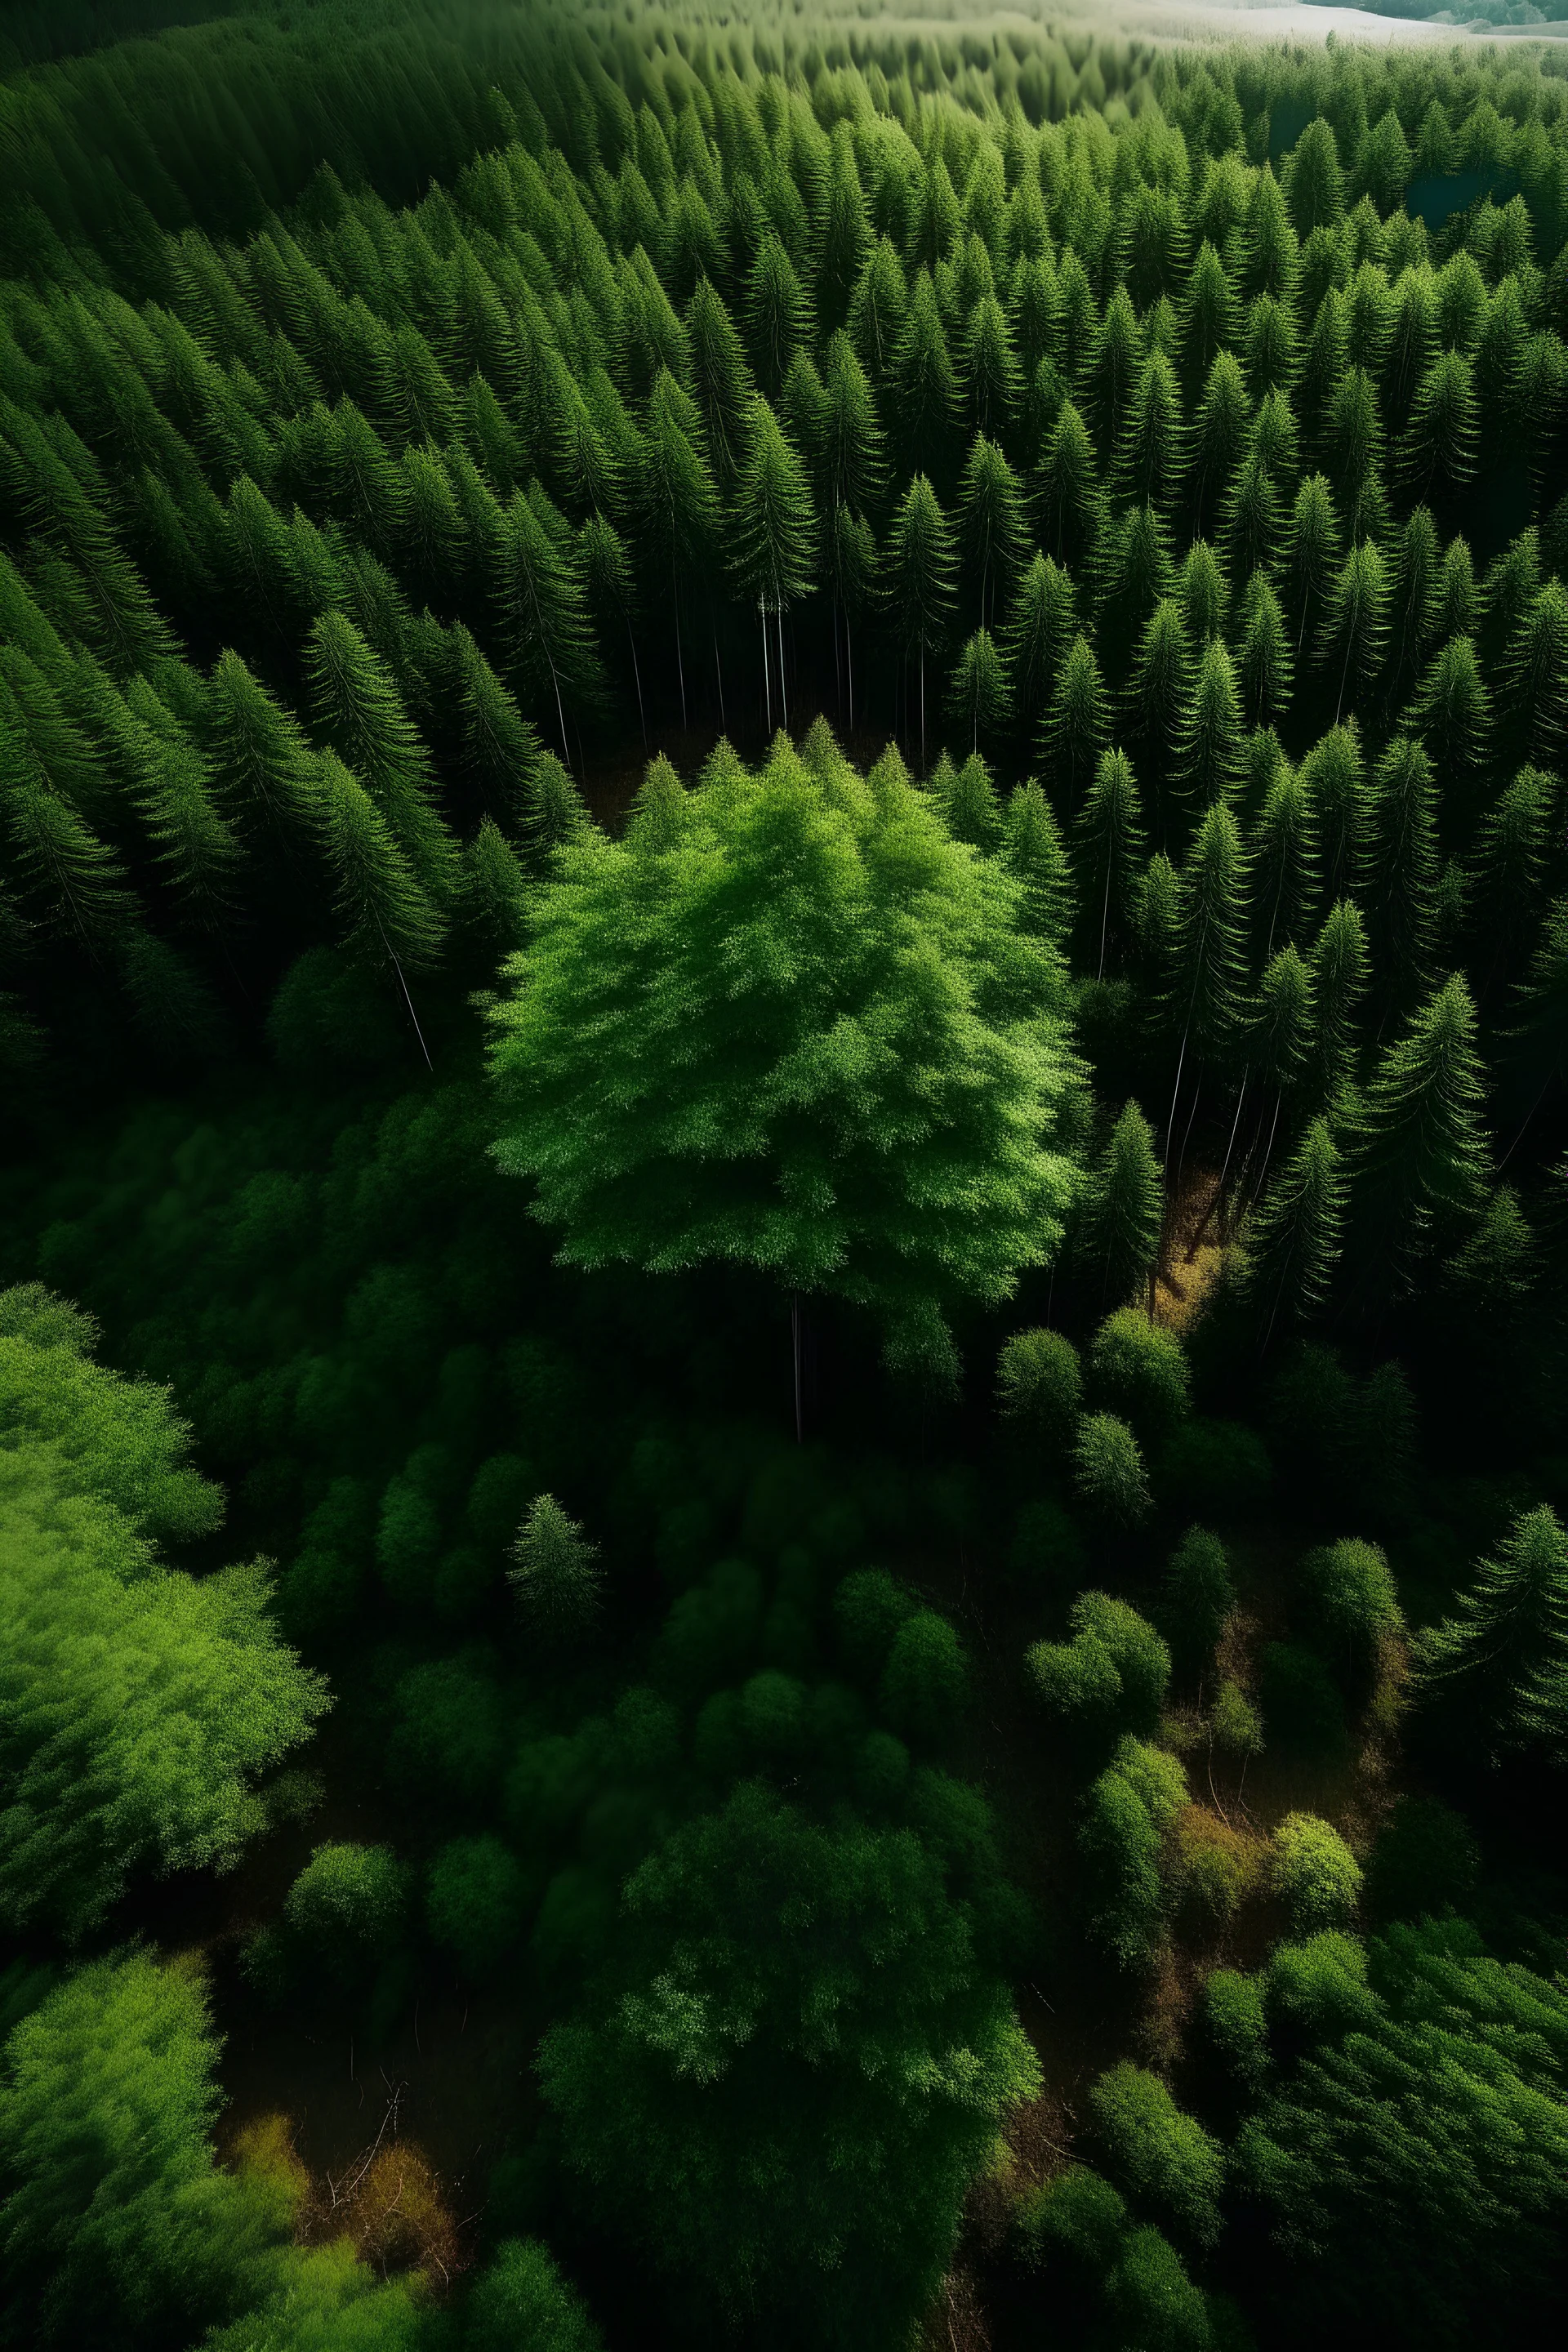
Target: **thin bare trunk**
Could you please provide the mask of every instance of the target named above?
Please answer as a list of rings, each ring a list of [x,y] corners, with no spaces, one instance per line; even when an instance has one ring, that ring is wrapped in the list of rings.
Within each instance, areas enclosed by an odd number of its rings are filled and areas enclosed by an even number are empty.
[[[640,669],[633,631],[628,617],[626,624],[628,641],[634,671],[634,677],[639,709],[639,720],[645,752],[648,748],[648,738],[646,720],[646,711],[640,677]]]
[[[848,730],[852,734],[854,727],[854,698],[851,632],[848,614],[847,609],[845,622],[845,646],[847,680]]]
[[[772,724],[770,666],[765,622],[765,607],[759,597],[759,613],[762,639],[767,738],[771,741],[773,731]]]
[[[721,663],[715,619],[712,627],[712,640],[715,662],[721,732],[727,732],[727,723],[725,712]]]
[[[678,666],[682,709],[683,730],[688,725],[688,710],[681,641],[678,572],[672,562],[672,588]]]
[[[781,706],[784,730],[787,735],[789,728],[783,629],[783,603],[777,609],[777,634],[779,678],[781,697]]]

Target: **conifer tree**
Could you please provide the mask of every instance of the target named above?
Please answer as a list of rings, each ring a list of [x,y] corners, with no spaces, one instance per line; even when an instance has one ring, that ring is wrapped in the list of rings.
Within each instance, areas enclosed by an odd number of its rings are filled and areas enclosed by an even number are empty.
[[[673,383],[665,378],[649,404],[646,434],[646,460],[638,503],[644,551],[654,594],[661,599],[665,582],[669,583],[683,726],[689,721],[681,628],[680,593],[683,579],[689,586],[706,576],[716,559],[719,542],[719,508],[707,460],[682,415]]]
[[[1481,823],[1470,867],[1474,891],[1474,930],[1481,950],[1482,999],[1498,974],[1513,967],[1540,919],[1552,809],[1555,797],[1555,782],[1537,768],[1521,768]]]
[[[1295,1151],[1270,1183],[1247,1236],[1248,1272],[1264,1323],[1263,1343],[1266,1348],[1282,1314],[1288,1318],[1307,1318],[1322,1306],[1342,1247],[1345,1185],[1339,1155],[1328,1120],[1321,1117],[1310,1122]]]
[[[947,481],[958,403],[958,388],[936,295],[929,273],[923,268],[917,273],[906,317],[892,360],[889,376],[890,404],[906,465],[912,474]]]
[[[1096,978],[1103,977],[1108,942],[1113,935],[1125,936],[1133,920],[1136,881],[1142,872],[1147,851],[1138,790],[1131,763],[1121,751],[1108,751],[1100,756],[1086,799],[1074,820],[1074,871],[1082,891],[1086,950],[1096,956]]]
[[[983,630],[992,624],[998,598],[1008,602],[1026,551],[1023,505],[1018,481],[1001,449],[978,433],[961,477],[958,514],[959,535],[971,581],[977,585],[980,625]]]
[[[816,337],[811,301],[779,236],[771,230],[765,234],[749,275],[746,291],[746,317],[752,362],[762,392],[768,399],[777,399],[795,352],[810,347]]]
[[[1370,821],[1363,847],[1364,865],[1359,895],[1366,919],[1373,971],[1386,1002],[1406,1002],[1426,984],[1434,943],[1438,869],[1436,793],[1429,760],[1419,743],[1397,736],[1376,767],[1370,799]]]
[[[742,592],[756,601],[763,622],[764,684],[772,726],[765,616],[774,614],[777,633],[777,677],[784,725],[788,725],[784,640],[784,614],[811,588],[817,552],[816,521],[805,469],[765,401],[758,398],[751,425],[749,456],[742,474],[736,513],[731,562]]]
[[[1101,1301],[1135,1296],[1146,1280],[1157,1258],[1163,1223],[1163,1190],[1152,1127],[1135,1100],[1126,1102],[1103,1149],[1087,1174],[1078,1244],[1085,1263],[1100,1271]]]
[[[1154,352],[1143,362],[1124,416],[1116,449],[1116,485],[1122,494],[1138,502],[1151,504],[1163,512],[1169,512],[1179,501],[1185,469],[1186,436],[1180,392],[1173,365],[1162,352]]]
[[[927,656],[939,654],[945,646],[954,607],[952,534],[929,480],[921,474],[913,478],[893,517],[883,558],[883,592],[893,632],[906,658],[914,655],[919,663],[922,771],[925,764],[925,671]]]
[[[1561,1762],[1568,1747],[1568,1538],[1554,1511],[1542,1505],[1520,1516],[1492,1558],[1480,1562],[1472,1583],[1459,1594],[1458,1610],[1422,1637],[1416,1653],[1419,1685],[1424,1696],[1456,1698],[1475,1711],[1494,1753],[1533,1749]]]
[[[1439,355],[1421,376],[1400,444],[1400,470],[1411,492],[1420,499],[1451,498],[1469,482],[1476,469],[1481,415],[1470,363],[1462,352],[1451,350]]]
[[[1181,607],[1173,597],[1162,598],[1146,623],[1127,690],[1128,730],[1140,749],[1140,758],[1152,776],[1161,832],[1169,832],[1172,813],[1169,793],[1180,767],[1184,734],[1193,701],[1194,668],[1189,635]]]
[[[1022,379],[1011,329],[995,294],[987,293],[975,302],[963,331],[963,374],[969,411],[978,435],[999,437],[1009,433],[1017,408]]]
[[[1079,629],[1077,603],[1071,577],[1049,557],[1036,553],[1019,585],[1003,637],[1020,733],[1026,741],[1035,741],[1049,708],[1063,659]]]
[[[1412,1014],[1403,1034],[1384,1051],[1371,1078],[1355,1120],[1352,1206],[1363,1290],[1376,1296],[1407,1286],[1419,1260],[1446,1230],[1459,1227],[1479,1210],[1489,1153],[1482,1118],[1483,1079],[1477,1045],[1475,1009],[1463,977],[1455,973]]]
[[[410,860],[380,807],[333,751],[327,751],[316,757],[317,797],[327,860],[334,880],[336,907],[345,942],[372,963],[391,961],[400,972],[417,971],[437,960],[443,930],[441,916],[423,888]]]
[[[130,740],[135,777],[134,794],[162,876],[188,919],[207,930],[221,928],[231,914],[242,851],[232,829],[217,806],[208,766],[179,719],[162,702],[147,681],[133,678],[127,699],[134,715]]]
[[[1381,669],[1386,654],[1390,599],[1386,567],[1375,541],[1363,540],[1351,549],[1333,579],[1326,602],[1320,642],[1320,656],[1337,678],[1336,727],[1343,715],[1347,696],[1363,696]]]
[[[1491,701],[1472,637],[1449,637],[1430,663],[1412,699],[1409,718],[1450,779],[1451,829],[1468,835],[1474,823],[1492,751],[1493,717]]]
[[[937,798],[945,824],[953,838],[991,854],[998,847],[1002,827],[1002,813],[987,763],[977,752],[971,752],[958,771],[951,772],[946,791]]]
[[[1062,667],[1047,719],[1045,740],[1052,778],[1069,814],[1075,812],[1086,793],[1109,735],[1110,710],[1100,667],[1087,636],[1080,632],[1073,641]]]
[[[886,459],[884,441],[870,385],[849,338],[841,331],[835,334],[828,346],[823,376],[827,401],[823,456],[823,473],[828,500],[867,514],[879,511],[886,489]]]
[[[1012,702],[1004,660],[989,632],[983,628],[974,632],[963,646],[948,688],[948,709],[954,725],[969,734],[971,752],[978,752],[982,733],[993,743],[1008,726],[1012,714]]]
[[[1205,236],[1194,264],[1182,309],[1183,372],[1191,393],[1211,379],[1215,361],[1223,352],[1228,353],[1237,337],[1238,319],[1237,299],[1228,273],[1213,243]]]
[[[1081,566],[1093,554],[1102,525],[1101,498],[1092,442],[1079,410],[1071,400],[1064,400],[1048,439],[1037,486],[1037,499],[1046,551],[1068,570]]]
[[[440,906],[455,883],[456,845],[435,807],[429,757],[405,710],[389,671],[346,614],[331,611],[317,620],[306,646],[306,665],[318,726],[353,779],[367,793],[426,896]],[[527,544],[542,551],[538,566],[542,572],[554,561],[542,529],[522,499],[513,501],[528,516]]]
[[[1211,528],[1222,509],[1247,449],[1251,410],[1240,365],[1231,352],[1218,351],[1209,366],[1194,421],[1192,437],[1193,511],[1199,532]]]
[[[1262,950],[1268,959],[1279,943],[1304,943],[1319,893],[1318,828],[1312,796],[1303,773],[1284,764],[1269,786],[1249,842],[1256,902],[1260,921],[1268,923]]]
[[[1515,756],[1546,766],[1560,764],[1568,747],[1568,591],[1560,578],[1549,579],[1534,595],[1515,627],[1503,665],[1504,704],[1510,715],[1506,734]]]
[[[688,307],[686,325],[690,358],[693,395],[700,415],[707,453],[721,496],[731,495],[744,460],[753,388],[751,373],[740,337],[721,298],[705,275],[698,282]]]
[[[1243,710],[1247,722],[1254,727],[1268,727],[1280,719],[1290,703],[1294,667],[1289,635],[1278,597],[1265,572],[1258,570],[1249,581],[1243,605],[1245,620],[1238,666]]]
[[[850,304],[847,332],[869,383],[879,385],[892,383],[896,358],[905,332],[910,309],[910,295],[904,269],[890,238],[883,235],[867,258]]]
[[[1333,583],[1341,564],[1341,529],[1329,484],[1321,474],[1304,478],[1295,498],[1286,551],[1287,608],[1295,625],[1298,659],[1310,638],[1315,640],[1323,621]]]
[[[857,162],[852,129],[847,122],[838,122],[833,129],[832,163],[818,242],[817,288],[824,328],[830,331],[842,328],[871,242],[870,226]]]
[[[509,1578],[531,1629],[548,1642],[561,1643],[580,1636],[590,1628],[602,1605],[603,1571],[595,1566],[597,1548],[586,1540],[580,1525],[570,1517],[552,1496],[544,1493],[533,1500],[512,1548]]]
[[[1215,551],[1206,541],[1194,540],[1182,561],[1179,576],[1179,594],[1190,638],[1194,646],[1202,649],[1208,640],[1218,637],[1225,630],[1228,610],[1228,586]]]
[[[1319,1100],[1331,1104],[1352,1081],[1355,1065],[1357,1009],[1367,990],[1371,975],[1364,927],[1359,908],[1352,899],[1341,898],[1332,905],[1321,928],[1310,959],[1316,1024],[1316,1074]]]
[[[1236,1041],[1245,982],[1248,877],[1246,859],[1232,814],[1223,803],[1215,803],[1204,814],[1181,871],[1180,927],[1172,989],[1173,1012],[1182,1026],[1171,1122],[1172,1127],[1188,1049],[1201,1065],[1211,1066],[1222,1059]]]
[[[1178,751],[1178,775],[1190,809],[1196,813],[1234,798],[1242,772],[1242,712],[1234,667],[1223,639],[1216,635],[1209,638],[1200,656]]]
[[[1020,924],[1028,933],[1058,948],[1063,945],[1072,926],[1075,904],[1074,879],[1056,818],[1037,780],[1031,776],[1016,787],[1005,803],[1001,855],[1020,892]]]

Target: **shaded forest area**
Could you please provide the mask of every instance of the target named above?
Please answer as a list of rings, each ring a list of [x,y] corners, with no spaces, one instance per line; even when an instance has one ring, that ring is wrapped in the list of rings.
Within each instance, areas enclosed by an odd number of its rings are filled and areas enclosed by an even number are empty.
[[[0,135],[0,2343],[137,2352],[602,2352],[669,2345],[1223,2352],[1309,2344],[1510,2347],[1563,2326],[1568,2133],[1563,1772],[1568,1761],[1568,57],[1555,47],[1173,48],[973,17],[925,27],[802,11],[331,1],[247,12],[127,4],[16,15]]]

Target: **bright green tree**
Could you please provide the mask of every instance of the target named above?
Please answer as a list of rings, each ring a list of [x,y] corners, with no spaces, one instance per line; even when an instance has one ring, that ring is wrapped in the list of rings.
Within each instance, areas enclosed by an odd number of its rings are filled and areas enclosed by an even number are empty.
[[[925,678],[927,656],[940,653],[946,642],[954,607],[952,533],[930,482],[923,474],[917,474],[906,491],[890,525],[883,558],[883,594],[894,634],[906,658],[915,655],[919,665],[921,712],[921,769],[925,769]]]
[[[602,1607],[603,1571],[595,1565],[597,1548],[586,1540],[579,1524],[569,1517],[553,1496],[545,1493],[533,1500],[512,1548],[509,1578],[529,1626],[547,1639],[564,1640],[579,1636],[590,1627]]]
[[[1152,1127],[1137,1103],[1130,1100],[1123,1108],[1103,1148],[1087,1173],[1078,1244],[1087,1264],[1101,1271],[1101,1298],[1124,1297],[1141,1289],[1156,1260],[1163,1221],[1163,1188]]]
[[[742,475],[730,560],[742,592],[756,602],[762,619],[764,676],[771,734],[772,696],[768,681],[767,614],[774,614],[777,633],[777,677],[784,726],[788,725],[783,616],[812,586],[817,551],[816,520],[805,468],[765,401],[759,400],[753,408],[748,457]]]

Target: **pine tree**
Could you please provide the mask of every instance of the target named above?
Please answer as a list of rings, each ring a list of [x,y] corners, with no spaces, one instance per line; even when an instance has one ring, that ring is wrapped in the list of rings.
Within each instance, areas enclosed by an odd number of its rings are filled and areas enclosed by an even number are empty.
[[[1037,780],[1030,776],[1014,789],[1005,804],[1001,856],[1020,889],[1020,925],[1032,936],[1058,948],[1063,945],[1070,930],[1075,908],[1075,882],[1056,818]]]
[[[1098,662],[1087,636],[1080,633],[1075,637],[1063,664],[1047,717],[1045,734],[1047,754],[1058,797],[1071,814],[1086,793],[1109,735],[1109,705]]]
[[[778,683],[784,723],[788,725],[783,625],[784,613],[811,588],[817,554],[816,521],[805,469],[765,401],[758,399],[752,415],[750,453],[742,477],[731,560],[742,593],[756,601],[763,622],[764,683],[771,711],[765,617],[772,612],[777,625]]]
[[[1527,766],[1519,772],[1481,823],[1470,867],[1474,894],[1474,930],[1480,950],[1483,1000],[1500,973],[1510,973],[1539,922],[1555,782],[1541,770]]]
[[[1222,516],[1225,544],[1233,576],[1248,577],[1260,570],[1271,573],[1276,568],[1284,525],[1280,495],[1272,472],[1255,451],[1246,457],[1225,503]]]
[[[1453,497],[1468,484],[1476,469],[1481,413],[1470,363],[1461,352],[1448,350],[1433,362],[1420,380],[1400,444],[1400,471],[1412,494],[1420,499]]]
[[[1291,310],[1267,292],[1257,295],[1249,304],[1247,316],[1246,361],[1247,386],[1254,402],[1261,401],[1269,392],[1286,392],[1295,380],[1299,362],[1299,340]]]
[[[336,907],[345,943],[371,962],[391,961],[401,971],[417,971],[436,961],[442,935],[442,919],[420,885],[412,864],[374,801],[332,751],[328,751],[316,758],[317,794],[327,860],[334,879]]]
[[[1168,514],[1179,501],[1185,470],[1186,435],[1180,392],[1173,365],[1157,351],[1147,357],[1140,371],[1117,443],[1115,476],[1117,490],[1137,502],[1149,504]]]
[[[1017,410],[1022,380],[1012,332],[1004,310],[993,292],[975,301],[963,333],[963,374],[970,415],[979,435],[999,437],[1008,434]]]
[[[1450,827],[1459,835],[1468,835],[1475,823],[1491,759],[1493,727],[1491,699],[1484,679],[1474,639],[1457,635],[1442,646],[1425,673],[1411,702],[1409,719],[1449,778]]]
[[[1211,370],[1221,352],[1228,354],[1237,334],[1238,307],[1230,278],[1213,243],[1205,236],[1194,264],[1182,309],[1183,367],[1190,392],[1207,381],[1212,383]]]
[[[997,598],[1009,601],[1025,553],[1023,500],[1017,479],[1001,449],[978,433],[966,461],[960,483],[958,529],[971,583],[977,583],[981,629],[988,628],[994,614]]]
[[[1140,798],[1131,766],[1123,751],[1109,751],[1100,756],[1087,796],[1074,821],[1074,873],[1082,889],[1086,952],[1096,956],[1096,978],[1103,978],[1108,942],[1113,935],[1125,936],[1134,918],[1136,887],[1147,856]]]
[[[1413,509],[1399,537],[1391,591],[1391,667],[1394,693],[1398,694],[1424,657],[1434,633],[1439,572],[1439,555],[1436,527],[1430,509],[1423,505]]]
[[[1310,636],[1316,639],[1341,563],[1341,527],[1330,487],[1322,475],[1313,475],[1303,479],[1295,498],[1286,557],[1287,608],[1295,625],[1298,659]]]
[[[242,851],[232,828],[218,808],[207,763],[183,725],[142,677],[132,679],[127,699],[134,717],[132,736],[135,798],[161,873],[184,915],[203,929],[221,929],[231,917]]]
[[[1243,710],[1247,722],[1255,728],[1268,726],[1282,718],[1291,700],[1294,666],[1289,636],[1279,602],[1265,572],[1253,572],[1244,600],[1244,631],[1238,666]]]
[[[1216,352],[1208,370],[1192,432],[1193,517],[1200,533],[1212,527],[1223,508],[1247,449],[1252,412],[1240,365],[1229,350]]]
[[[753,384],[741,338],[713,285],[705,275],[698,282],[687,310],[686,327],[690,356],[693,394],[701,419],[706,449],[719,492],[726,498],[732,494],[745,457]]]
[[[1267,921],[1263,955],[1271,957],[1278,943],[1303,943],[1317,903],[1320,886],[1317,814],[1305,774],[1285,764],[1269,786],[1249,842],[1258,915]]]
[[[1345,1181],[1329,1121],[1321,1117],[1310,1123],[1295,1152],[1271,1182],[1247,1235],[1248,1275],[1264,1324],[1263,1345],[1267,1347],[1281,1313],[1292,1319],[1309,1317],[1323,1305],[1342,1248]]]
[[[1100,1269],[1101,1301],[1138,1295],[1157,1258],[1163,1223],[1163,1188],[1151,1125],[1135,1101],[1127,1101],[1103,1149],[1089,1172],[1084,1193],[1079,1244],[1086,1263]]]
[[[1242,772],[1242,713],[1234,668],[1222,637],[1210,636],[1200,656],[1178,751],[1177,772],[1189,807],[1196,814],[1234,798]]]
[[[815,322],[811,301],[779,236],[770,230],[764,236],[749,275],[746,292],[746,317],[752,363],[763,393],[769,399],[777,399],[795,352],[809,348],[815,340]]]
[[[603,1571],[595,1565],[597,1548],[585,1540],[580,1525],[570,1517],[552,1495],[536,1496],[514,1542],[508,1576],[531,1630],[550,1643],[559,1644],[578,1638],[589,1629],[603,1605]]]
[[[1363,697],[1382,667],[1386,654],[1390,600],[1386,568],[1376,542],[1366,539],[1352,547],[1336,574],[1327,597],[1320,642],[1320,657],[1337,678],[1336,726],[1343,714],[1347,696]]]
[[[1171,1120],[1180,1094],[1183,1067],[1189,1048],[1201,1065],[1214,1066],[1226,1056],[1237,1038],[1246,977],[1248,886],[1247,862],[1232,815],[1223,803],[1215,803],[1204,814],[1181,870],[1180,929],[1172,986],[1173,1012],[1183,1024]]]
[[[1385,1002],[1405,1003],[1426,986],[1434,944],[1438,865],[1436,793],[1429,759],[1420,745],[1403,736],[1397,737],[1377,764],[1370,797],[1370,820],[1363,850],[1364,863],[1359,895],[1366,919],[1373,970]]]
[[[907,327],[910,300],[903,267],[890,239],[884,234],[871,251],[861,272],[850,306],[847,333],[868,380],[874,385],[892,384],[896,359]]]
[[[950,718],[960,730],[969,733],[971,751],[978,752],[982,734],[994,743],[1011,722],[1012,702],[1004,660],[988,631],[983,628],[972,634],[962,652],[949,685],[947,702]]]
[[[1117,451],[1131,408],[1141,362],[1141,339],[1131,299],[1123,284],[1114,289],[1097,334],[1094,351],[1084,378],[1089,412],[1093,420],[1102,458],[1108,463]]]
[[[925,667],[928,655],[938,655],[945,646],[954,607],[952,534],[928,478],[916,475],[895,513],[883,555],[883,593],[893,632],[905,657],[917,656],[920,672],[921,767],[925,766]]]
[[[856,158],[853,131],[847,121],[833,125],[832,165],[818,240],[817,293],[826,330],[842,328],[871,243],[870,226]]]
[[[1050,705],[1066,652],[1079,632],[1077,604],[1071,576],[1049,557],[1036,553],[1019,585],[1003,639],[1012,685],[1020,735],[1026,742],[1036,740]]]
[[[652,597],[661,602],[666,581],[669,583],[683,726],[689,722],[681,627],[680,592],[683,579],[689,586],[707,576],[717,561],[720,538],[719,507],[706,458],[682,416],[673,383],[666,395],[650,401],[647,424],[645,467],[638,504],[644,553]]]
[[[1560,579],[1552,578],[1537,592],[1515,627],[1504,662],[1504,702],[1510,718],[1505,733],[1517,757],[1547,766],[1561,762],[1568,745],[1568,592]]]
[[[1371,969],[1361,912],[1352,900],[1341,898],[1332,905],[1321,928],[1310,961],[1316,1022],[1316,1083],[1319,1101],[1332,1103],[1352,1082],[1355,1068],[1357,1009],[1369,985]]]
[[[456,714],[463,770],[487,807],[515,820],[541,750],[538,734],[522,717],[513,698],[499,678],[470,633],[458,623],[452,633]],[[610,525],[595,518],[586,529],[614,537]]]
[[[930,275],[922,268],[917,275],[889,377],[891,403],[906,465],[913,474],[947,479],[958,401],[958,389],[937,299]]]
[[[843,617],[847,719],[852,729],[855,719],[853,626],[878,601],[878,552],[869,524],[845,503],[835,507],[825,549],[825,562],[837,613]]]
[[[1228,586],[1215,552],[1206,541],[1198,538],[1192,542],[1183,559],[1178,578],[1178,591],[1189,635],[1194,645],[1201,648],[1226,630],[1228,610]]]
[[[331,612],[319,618],[306,644],[306,666],[317,725],[351,774],[369,795],[426,895],[437,906],[444,904],[456,882],[456,845],[436,809],[428,753],[408,717],[390,672],[345,614]],[[542,542],[543,533],[528,510],[532,537]]]
[[[884,442],[870,383],[847,336],[838,331],[828,345],[823,379],[828,398],[823,458],[827,499],[868,515],[879,509],[886,491],[886,460]]]
[[[1416,1650],[1419,1686],[1425,1696],[1457,1698],[1475,1711],[1495,1752],[1540,1750],[1559,1763],[1568,1747],[1568,1539],[1555,1513],[1542,1505],[1520,1516],[1494,1557],[1479,1563],[1472,1584],[1459,1595],[1458,1611],[1425,1634]]]
[[[1189,635],[1181,607],[1173,597],[1160,600],[1145,626],[1126,691],[1129,733],[1140,748],[1141,761],[1153,779],[1155,805],[1162,835],[1170,834],[1172,818],[1171,788],[1179,771],[1186,725],[1192,706],[1194,675]]]
[[[1003,818],[989,768],[978,752],[972,752],[958,771],[951,772],[945,792],[937,796],[945,826],[953,838],[990,854],[999,846]]]
[[[1456,973],[1414,1013],[1402,1036],[1383,1053],[1357,1114],[1352,1170],[1352,1209],[1363,1289],[1376,1297],[1408,1286],[1417,1264],[1443,1232],[1476,1215],[1480,1206],[1489,1153],[1482,1117],[1483,1079],[1477,1046],[1475,1010],[1463,977]]]
[[[1080,414],[1071,400],[1064,400],[1050,435],[1037,484],[1037,501],[1046,551],[1066,568],[1081,567],[1095,551],[1102,522],[1102,505],[1093,446]]]

